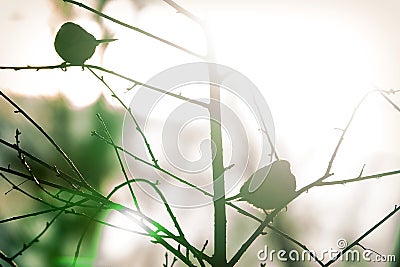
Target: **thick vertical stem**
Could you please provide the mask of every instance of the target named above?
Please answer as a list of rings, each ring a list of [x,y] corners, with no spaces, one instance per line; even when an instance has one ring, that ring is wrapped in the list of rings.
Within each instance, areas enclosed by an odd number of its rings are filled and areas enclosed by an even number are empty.
[[[221,119],[220,98],[220,87],[217,85],[210,85],[210,106],[209,110],[210,114],[210,118],[211,138],[212,142],[211,146],[213,158],[212,164],[213,174],[214,205],[214,245],[213,266],[223,267],[227,265],[226,258],[226,221],[225,198],[225,189],[224,174],[223,157],[222,136],[220,123]],[[211,69],[211,76],[215,75]],[[215,78],[210,80],[215,81]]]

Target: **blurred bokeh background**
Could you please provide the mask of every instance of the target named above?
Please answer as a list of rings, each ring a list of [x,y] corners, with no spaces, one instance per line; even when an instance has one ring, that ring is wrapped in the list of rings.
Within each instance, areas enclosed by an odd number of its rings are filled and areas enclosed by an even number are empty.
[[[275,123],[277,149],[281,157],[290,160],[299,188],[320,177],[324,172],[342,129],[361,98],[373,89],[400,89],[400,38],[398,32],[400,4],[397,0],[375,1],[371,0],[329,1],[325,0],[237,1],[202,1],[188,0],[179,3],[205,21],[212,35],[217,62],[240,71],[256,84],[270,107]],[[90,73],[79,68],[70,68],[65,72],[58,70],[0,70],[0,89],[10,96],[49,132],[71,157],[93,186],[106,194],[123,179],[113,149],[90,135],[91,130],[102,129],[94,114],[101,113],[117,143],[121,141],[124,111],[99,82]],[[59,0],[0,0],[0,66],[42,66],[62,63],[53,47],[54,36],[64,21],[75,21],[97,37],[119,38],[112,45],[100,47],[88,62],[123,74],[143,82],[164,69],[199,59],[96,16],[85,10]],[[396,175],[351,184],[314,188],[291,203],[287,211],[280,214],[273,224],[319,253],[330,248],[337,249],[337,239],[354,240],[381,219],[400,203],[400,176]],[[360,108],[339,152],[333,168],[334,175],[331,181],[357,177],[365,163],[364,175],[400,169],[400,113],[378,94],[371,94]],[[205,36],[200,27],[161,1],[121,0],[84,1],[82,2],[123,21],[200,53],[206,52]],[[150,243],[147,238],[96,225],[85,239],[80,266],[162,266],[165,251],[159,246]],[[35,245],[16,261],[23,266],[69,266],[86,219],[66,215]],[[60,158],[44,138],[4,101],[0,99],[0,138],[13,142],[16,127],[22,132],[22,146],[57,166],[64,167]],[[38,232],[51,217],[45,215],[0,225],[0,249],[11,255]],[[194,209],[174,209],[189,237],[200,249],[205,240],[212,240],[213,214],[211,206]],[[368,236],[361,244],[384,255],[399,253],[399,219],[397,214]],[[0,220],[42,208],[16,192],[4,195],[10,188],[6,182],[0,180]],[[232,256],[257,225],[228,207],[228,255]],[[297,248],[293,244],[270,233],[252,245],[237,266],[258,266],[257,252],[266,245],[275,250]],[[127,104],[135,92],[124,93],[131,84],[108,75],[107,80]],[[139,193],[148,212],[163,221],[165,216],[162,206],[143,193]],[[0,166],[19,165],[16,152],[0,146]],[[127,227],[136,228],[115,213],[103,214],[105,220]],[[269,261],[266,266],[316,266],[315,263]],[[338,262],[335,266],[391,266],[377,263]],[[132,207],[128,190],[117,195],[114,200]],[[146,175],[146,169],[138,165],[137,175]],[[399,95],[390,95],[393,102],[400,104]],[[244,203],[239,203],[244,209],[257,213]],[[50,175],[37,167],[37,175]],[[135,114],[141,116],[139,109]]]

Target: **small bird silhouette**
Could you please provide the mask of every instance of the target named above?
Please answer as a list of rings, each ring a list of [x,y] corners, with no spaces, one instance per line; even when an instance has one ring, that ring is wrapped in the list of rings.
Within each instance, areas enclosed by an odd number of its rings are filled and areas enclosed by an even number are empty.
[[[96,48],[100,43],[111,42],[118,39],[108,39],[96,40],[96,38],[80,26],[72,22],[65,22],[60,28],[55,38],[54,46],[56,51],[61,58],[67,62],[72,64],[81,65],[94,54]]]
[[[286,203],[290,198],[294,196],[296,187],[296,180],[290,169],[290,163],[285,160],[278,160],[270,164],[261,168],[251,175],[241,188],[240,193],[230,198],[227,198],[226,201],[230,201],[234,200],[245,201],[258,208],[265,210],[271,210],[280,207]],[[259,182],[261,177],[262,183],[256,188],[252,189],[255,184],[251,182],[255,176]]]

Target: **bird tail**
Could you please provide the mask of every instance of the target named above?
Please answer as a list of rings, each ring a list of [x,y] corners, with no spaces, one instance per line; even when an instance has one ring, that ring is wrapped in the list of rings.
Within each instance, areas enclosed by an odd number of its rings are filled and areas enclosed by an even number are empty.
[[[237,195],[230,197],[225,199],[226,202],[236,200],[241,200],[241,196],[239,192]]]
[[[117,40],[119,39],[102,39],[100,40],[96,40],[98,44],[103,43],[112,42]]]

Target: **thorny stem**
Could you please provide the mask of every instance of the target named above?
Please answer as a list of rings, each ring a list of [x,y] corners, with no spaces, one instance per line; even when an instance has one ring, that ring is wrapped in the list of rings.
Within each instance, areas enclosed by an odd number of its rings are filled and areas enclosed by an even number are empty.
[[[187,102],[206,108],[209,106],[204,102],[193,99],[188,98],[178,94],[175,94],[169,91],[138,81],[134,79],[113,71],[104,68],[96,65],[85,64],[84,67],[95,69],[108,73],[112,75],[133,83],[135,86],[139,85],[162,94],[170,96],[181,100]],[[82,67],[81,65],[72,64],[63,62],[65,63],[56,65],[42,66],[0,66],[0,69],[6,69],[18,71],[21,70],[36,70],[36,71],[44,69],[60,69],[65,70],[70,67]]]
[[[161,94],[170,96],[183,101],[188,102],[205,108],[209,108],[207,104],[201,101],[199,101],[195,99],[191,99],[178,94],[175,94],[169,91],[144,83],[140,82],[128,77],[110,70],[94,65],[84,65],[85,67],[99,70],[103,72],[105,72],[123,79],[131,82],[135,85],[137,85],[142,86],[154,91],[161,93]]]
[[[393,171],[381,173],[365,176],[360,176],[355,178],[342,180],[334,181],[325,181],[315,184],[315,186],[326,186],[333,185],[344,184],[349,183],[362,181],[372,179],[377,179],[382,177],[389,176],[393,175],[400,174],[400,170],[396,170],[394,171]]]
[[[210,116],[210,121],[211,137],[212,141],[211,146],[212,154],[214,158],[212,159],[213,181],[214,197],[213,201],[214,205],[214,245],[213,266],[226,266],[226,217],[225,194],[224,170],[223,161],[223,156],[222,135],[220,121],[221,123],[220,94],[220,90],[219,86],[210,86],[210,97],[211,101],[209,110]],[[212,71],[210,75],[216,75]]]

